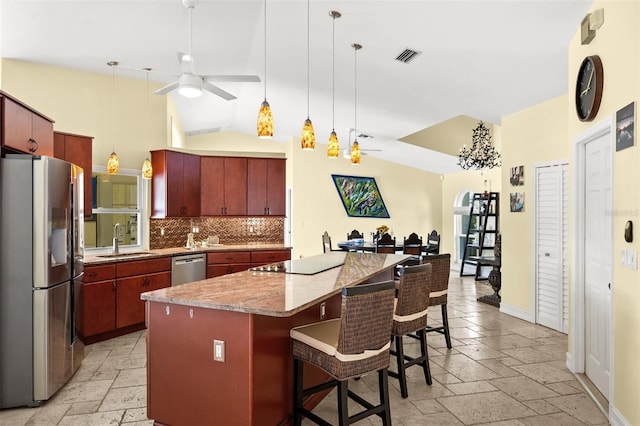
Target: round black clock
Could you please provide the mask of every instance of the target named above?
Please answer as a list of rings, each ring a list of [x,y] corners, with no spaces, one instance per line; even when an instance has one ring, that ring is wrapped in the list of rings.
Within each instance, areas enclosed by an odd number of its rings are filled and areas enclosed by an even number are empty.
[[[599,109],[603,91],[603,85],[604,79],[602,62],[599,56],[593,55],[585,58],[580,67],[577,76],[575,99],[576,110],[578,118],[582,121],[590,121],[594,119]]]

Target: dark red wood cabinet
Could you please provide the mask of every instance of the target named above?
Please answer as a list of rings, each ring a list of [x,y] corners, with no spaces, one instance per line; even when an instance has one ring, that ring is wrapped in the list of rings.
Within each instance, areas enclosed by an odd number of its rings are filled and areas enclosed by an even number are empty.
[[[36,155],[53,156],[54,152],[53,121],[47,117],[32,109],[18,100],[5,93],[0,91],[1,129],[1,135],[2,147],[11,151]]]
[[[286,181],[285,177],[286,167],[285,159],[273,158],[248,158],[247,183],[247,214],[250,216],[285,216],[286,212]]]
[[[222,157],[204,156],[200,158],[201,170],[201,216],[245,216],[247,212],[247,158],[237,157]]]
[[[84,218],[92,217],[92,187],[91,183],[92,171],[92,147],[93,137],[60,132],[54,132],[54,157],[73,163],[82,168],[84,173],[84,177],[83,181],[84,187]]]
[[[200,195],[200,156],[175,151],[163,150],[151,151],[153,172],[152,185],[152,218],[176,217],[199,217],[201,200]]]

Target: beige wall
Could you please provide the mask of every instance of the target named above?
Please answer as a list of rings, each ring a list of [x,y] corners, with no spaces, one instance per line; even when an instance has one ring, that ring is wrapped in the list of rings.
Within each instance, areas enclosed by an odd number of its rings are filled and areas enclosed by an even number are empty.
[[[121,168],[139,169],[150,150],[167,147],[166,119],[167,113],[166,96],[146,95],[146,82],[143,74],[140,80],[119,77],[116,70],[115,93],[111,69],[105,63],[105,74],[91,73],[2,58],[2,89],[53,120],[55,130],[94,137],[93,150],[93,164],[105,165],[111,151],[115,149],[119,156]],[[156,90],[161,85],[149,81],[149,91]],[[148,122],[144,113],[148,109]]]
[[[503,117],[502,122],[502,181],[503,195],[501,199],[501,222],[503,251],[502,258],[502,300],[504,304],[528,313],[533,321],[531,293],[532,293],[532,209],[533,203],[532,196],[534,164],[556,161],[570,161],[572,152],[567,133],[567,112],[568,96],[564,95],[522,111]],[[525,207],[523,212],[510,212],[509,199],[509,192],[524,192]],[[524,186],[513,187],[510,183],[510,167],[524,166]]]
[[[591,9],[604,8],[604,23],[590,44],[585,46],[580,44],[580,31],[577,31],[569,46],[569,85],[571,98],[577,70],[585,56],[596,54],[602,59],[605,77],[602,102],[599,112],[593,123],[582,123],[576,119],[573,102],[567,105],[569,120],[568,131],[570,140],[596,123],[615,115],[616,111],[631,102],[635,102],[636,117],[635,146],[618,152],[614,152],[613,159],[614,163],[613,260],[613,368],[614,386],[612,390],[614,406],[631,425],[640,424],[640,368],[637,361],[640,350],[640,272],[622,268],[620,262],[620,252],[624,249],[640,250],[640,239],[637,232],[633,243],[625,243],[622,231],[627,220],[633,221],[637,231],[640,227],[640,143],[637,126],[640,91],[640,1],[595,1]]]

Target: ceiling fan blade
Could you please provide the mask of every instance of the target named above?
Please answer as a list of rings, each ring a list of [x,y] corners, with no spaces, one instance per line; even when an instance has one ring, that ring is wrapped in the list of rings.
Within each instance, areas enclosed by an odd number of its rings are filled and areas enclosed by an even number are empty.
[[[156,94],[160,95],[165,94],[179,87],[179,81],[176,81],[159,89],[154,92]]]
[[[227,100],[232,100],[237,98],[233,95],[206,81],[204,81],[203,84],[203,89],[204,89],[223,98]]]
[[[202,76],[205,81],[226,82],[261,82],[259,76],[253,75],[204,75]]]

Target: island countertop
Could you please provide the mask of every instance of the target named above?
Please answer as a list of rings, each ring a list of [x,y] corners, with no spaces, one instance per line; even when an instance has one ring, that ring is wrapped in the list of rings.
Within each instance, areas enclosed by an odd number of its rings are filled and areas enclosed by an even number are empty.
[[[307,274],[282,272],[283,263],[275,273],[263,267],[163,289],[142,293],[141,298],[147,301],[246,313],[278,317],[285,317],[293,315],[311,306],[340,292],[343,287],[360,284],[377,275],[382,271],[391,269],[408,258],[408,255],[347,252],[333,252],[299,260],[310,262],[318,260],[325,264],[333,262],[344,264],[313,274]]]

